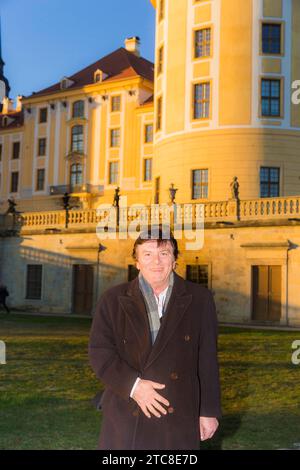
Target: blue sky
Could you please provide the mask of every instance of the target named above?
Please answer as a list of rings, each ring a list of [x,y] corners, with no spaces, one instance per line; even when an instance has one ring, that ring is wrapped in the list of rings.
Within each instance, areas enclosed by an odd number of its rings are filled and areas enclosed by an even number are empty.
[[[90,64],[107,54],[124,45],[124,38],[131,36],[139,36],[141,40],[141,54],[152,62],[154,58],[155,22],[155,12],[149,0],[0,0],[0,9],[2,29],[2,53],[5,64],[5,75],[9,80],[11,88],[11,97],[15,97],[19,94],[28,95],[59,81],[62,77],[70,75]]]

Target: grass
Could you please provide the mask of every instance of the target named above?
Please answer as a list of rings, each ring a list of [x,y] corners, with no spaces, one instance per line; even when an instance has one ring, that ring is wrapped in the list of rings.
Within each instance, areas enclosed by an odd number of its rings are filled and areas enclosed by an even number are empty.
[[[0,314],[0,340],[5,340],[7,351],[7,365],[0,365],[0,449],[95,449],[97,445],[101,416],[90,404],[90,400],[99,388],[98,382],[88,364],[87,348],[90,325],[89,319],[35,317],[23,315],[10,315]],[[299,373],[300,366],[291,364],[292,342],[300,337],[300,332],[286,332],[229,328],[221,328],[219,344],[222,390],[223,416],[219,432],[213,440],[202,444],[203,449],[268,449],[291,448],[300,441]]]

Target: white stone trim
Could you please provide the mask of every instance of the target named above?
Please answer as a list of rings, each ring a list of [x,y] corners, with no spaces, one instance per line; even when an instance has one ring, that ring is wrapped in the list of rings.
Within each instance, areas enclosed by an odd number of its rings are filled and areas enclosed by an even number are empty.
[[[169,14],[169,0],[165,0],[165,5],[164,26],[163,24],[164,32],[164,42],[163,46],[164,48],[163,69],[162,92],[162,115],[161,130],[160,132],[163,137],[166,133],[166,110],[167,88],[167,81],[168,59],[168,40],[169,20],[168,22]]]
[[[100,95],[96,97],[95,96],[94,101],[96,105],[95,114],[95,121],[94,140],[93,157],[94,155],[93,174],[93,178],[92,180],[94,185],[99,185],[100,171],[100,147],[101,143],[100,136],[102,128],[102,100]]]
[[[125,147],[125,130],[126,126],[125,115],[125,108],[126,110],[125,101],[127,96],[125,91],[124,90],[121,94],[121,108],[120,127],[121,139],[120,143],[119,156],[119,178],[118,187],[119,185],[122,189],[124,173],[123,175],[124,169]]]
[[[187,2],[187,29],[186,52],[186,62],[185,67],[186,71],[185,92],[185,120],[184,127],[185,131],[189,131],[191,128],[191,108],[193,99],[192,92],[192,87],[191,85],[193,77],[193,33],[192,35],[194,23],[193,23],[195,8],[194,10],[195,5],[191,2]]]
[[[56,104],[55,124],[54,151],[54,158],[53,179],[53,185],[56,186],[59,184],[59,174],[60,152],[60,141],[61,119],[61,105],[58,101]]]
[[[33,165],[32,194],[33,196],[46,195],[48,194],[48,177],[49,165],[50,143],[50,138],[51,116],[50,108],[46,103],[37,107],[37,110],[35,118],[35,125],[34,132],[35,140],[34,144]],[[45,172],[44,177],[44,190],[40,191],[36,190],[37,174],[37,169],[44,169]],[[43,156],[38,156],[38,141],[41,137],[46,139],[46,154]],[[47,110],[47,123],[39,123],[39,119],[40,109],[44,108],[48,109]],[[39,126],[41,125],[46,127],[46,136],[39,136]],[[38,159],[44,159],[44,165],[40,167],[38,164]]]
[[[284,76],[283,106],[284,118],[282,122],[282,127],[286,128],[291,126],[291,99],[292,89],[291,85],[292,71],[292,54],[296,53],[292,49],[292,0],[283,0],[282,4],[283,10],[283,20],[285,23],[283,30],[285,35],[282,39],[284,44],[284,54],[282,58],[282,73],[280,74]]]
[[[212,57],[210,60],[211,88],[211,114],[210,127],[215,128],[219,128],[219,106],[220,74],[220,40],[221,18],[221,0],[215,0],[211,2],[212,14],[213,36],[213,44]]]

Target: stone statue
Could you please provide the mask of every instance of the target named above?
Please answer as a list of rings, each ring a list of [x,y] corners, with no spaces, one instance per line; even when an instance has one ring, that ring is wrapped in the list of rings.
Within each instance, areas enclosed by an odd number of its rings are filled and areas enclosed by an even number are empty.
[[[119,207],[120,192],[120,188],[118,186],[115,190],[114,198],[113,202],[113,206],[118,207]]]
[[[16,215],[17,211],[16,210],[16,205],[17,205],[13,197],[12,197],[8,199],[8,205],[9,205],[7,210],[6,213],[7,214],[9,214]]]
[[[175,201],[176,193],[178,190],[177,188],[174,188],[174,183],[171,183],[171,185],[169,189],[169,194],[172,205]]]
[[[231,189],[232,199],[239,199],[239,185],[238,178],[235,176],[233,179],[233,180],[230,185]]]

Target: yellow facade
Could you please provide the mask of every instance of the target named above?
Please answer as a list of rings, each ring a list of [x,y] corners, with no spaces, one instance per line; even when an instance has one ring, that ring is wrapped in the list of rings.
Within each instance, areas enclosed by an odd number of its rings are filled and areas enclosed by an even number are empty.
[[[70,184],[71,165],[78,163],[82,165],[82,184],[78,191],[69,191],[76,200],[77,207],[86,208],[96,207],[100,204],[112,203],[116,186],[121,187],[121,196],[127,196],[128,203],[134,203],[136,199],[145,204],[151,204],[151,182],[144,180],[144,159],[153,159],[153,142],[145,143],[145,125],[153,125],[153,107],[151,102],[143,104],[153,93],[153,82],[141,77],[134,77],[113,81],[94,84],[79,89],[42,95],[23,99],[24,124],[20,129],[0,129],[0,145],[2,141],[2,160],[0,165],[2,184],[0,188],[0,197],[4,207],[7,198],[13,196],[17,202],[20,210],[56,210],[61,207],[61,197],[64,192],[63,187]],[[83,126],[83,152],[75,152],[71,150],[71,134],[74,126]],[[109,179],[109,166],[111,162],[118,162],[119,172],[117,180],[111,185]],[[73,104],[81,100],[84,105],[84,117],[72,118]],[[11,192],[10,188],[11,174],[14,170],[19,171],[19,187],[17,192]],[[44,189],[37,191],[37,169],[45,169],[45,178]],[[21,142],[20,158],[13,160],[11,146],[14,139]],[[46,139],[46,147],[45,156],[38,156],[39,139]],[[116,147],[111,146],[111,132],[114,128],[120,131]],[[120,97],[120,110],[112,111],[112,97]],[[40,123],[39,119],[41,109],[47,109],[47,123]],[[51,187],[55,187],[55,194],[51,195]],[[92,192],[89,185],[96,189]]]
[[[6,198],[14,196],[23,215],[22,238],[4,239],[0,269],[0,274],[12,288],[18,307],[53,312],[74,312],[74,277],[78,265],[93,269],[91,301],[95,304],[99,294],[112,285],[126,280],[134,263],[131,257],[132,239],[102,240],[105,250],[100,252],[95,228],[105,213],[97,210],[102,203],[112,204],[116,187],[120,187],[122,205],[121,221],[133,220],[131,204],[169,203],[171,183],[177,188],[176,203],[192,205],[186,211],[192,211],[194,227],[198,203],[203,203],[205,218],[205,242],[203,248],[187,250],[185,238],[179,240],[178,274],[188,277],[188,269],[204,268],[207,286],[213,290],[220,320],[246,322],[256,321],[254,305],[258,295],[253,281],[256,270],[277,272],[275,322],[284,325],[300,325],[298,289],[299,256],[300,170],[300,105],[293,102],[291,84],[298,79],[300,59],[300,6],[297,0],[150,0],[157,11],[154,79],[118,74],[114,80],[97,82],[74,89],[52,90],[23,99],[24,125],[0,127],[0,142],[2,146],[0,200],[2,214],[7,207]],[[35,301],[25,296],[26,265],[41,264],[45,278],[54,283],[61,279],[63,304],[57,298],[56,292],[45,284],[42,297]],[[75,126],[83,126],[82,151],[72,151],[71,136]],[[71,167],[82,164],[82,184],[71,188]],[[276,194],[271,191],[272,181],[263,182],[261,170],[277,170]],[[69,216],[62,208],[62,194],[68,190],[73,197]],[[37,172],[45,169],[45,190],[36,190]],[[19,192],[11,193],[12,172],[20,172]],[[84,115],[72,117],[73,104],[80,101],[84,102]],[[119,164],[119,176],[112,184],[109,180],[109,169]],[[231,186],[234,176],[239,180],[239,199],[233,195]],[[12,159],[14,142],[20,142],[20,158]],[[41,138],[46,140],[46,155],[38,155]],[[153,138],[146,142],[146,126],[153,126]],[[47,108],[47,122],[39,123],[40,111]],[[152,162],[152,171],[148,167],[148,181],[144,179],[146,162]],[[12,224],[13,218],[5,218],[5,231]],[[200,181],[192,178],[200,172],[206,176]],[[271,35],[280,31],[279,44]],[[152,206],[147,213],[149,217],[158,209]],[[120,109],[113,109],[113,102],[119,101]],[[14,115],[12,111],[2,115],[1,119]],[[131,38],[128,44],[134,49],[135,39]],[[271,95],[271,84],[279,95]],[[113,136],[118,145],[112,146]],[[263,33],[271,36],[264,40]]]
[[[168,202],[170,184],[175,183],[178,203],[195,201],[192,189],[193,170],[204,170],[208,172],[208,190],[204,197],[196,199],[223,200],[230,196],[230,184],[234,176],[238,176],[241,197],[245,199],[260,197],[260,167],[278,168],[280,173],[279,192],[276,196],[292,196],[299,193],[300,166],[297,156],[300,143],[300,116],[298,105],[292,104],[290,83],[297,79],[300,57],[299,35],[300,7],[298,1],[238,0],[197,0],[166,0],[162,2],[152,2],[157,9],[156,28],[156,62],[154,83],[141,77],[117,79],[109,83],[92,84],[79,89],[23,99],[25,120],[23,129],[0,130],[3,142],[0,197],[3,204],[10,194],[11,171],[20,171],[19,192],[14,195],[24,210],[56,209],[59,204],[58,197],[48,195],[52,186],[61,186],[69,184],[71,164],[78,163],[83,165],[83,185],[99,186],[98,195],[82,191],[78,197],[80,207],[92,208],[101,203],[112,202],[116,186],[120,186],[122,196],[126,196],[129,204],[137,202],[149,204],[155,200],[156,177],[160,179],[159,202]],[[262,83],[267,80],[278,80],[280,92],[280,112],[275,116],[262,114]],[[268,54],[263,52],[262,29],[264,24],[281,26],[280,54]],[[82,156],[70,154],[70,135],[72,127],[79,124],[84,126],[84,151]],[[206,115],[195,117],[195,88],[209,89]],[[210,31],[209,51],[195,58],[195,38],[198,31]],[[83,120],[70,118],[72,103],[82,99],[85,104],[85,116]],[[11,140],[21,139],[22,153],[19,163],[11,161]],[[154,145],[144,142],[144,125],[153,122],[155,131]],[[37,170],[45,168],[45,191],[35,191]],[[109,164],[119,163],[118,183],[109,184]],[[115,149],[110,147],[110,133],[112,129],[120,129],[120,145]],[[41,137],[47,140],[46,157],[37,157],[37,142]],[[145,159],[153,158],[151,180],[144,181]],[[122,104],[120,112],[111,112],[111,97],[120,95]],[[37,124],[39,110],[47,106],[49,119],[46,124]],[[161,105],[161,125],[157,128],[158,101]],[[143,104],[144,99],[155,91],[154,101]],[[67,108],[62,107],[62,100],[67,102]],[[131,89],[136,90],[134,95],[128,94]],[[32,114],[27,113],[27,108],[32,108]],[[103,102],[102,95],[108,96]]]
[[[192,201],[193,196],[191,187],[192,171],[196,169],[208,169],[208,200],[223,200],[230,196],[230,184],[234,176],[238,176],[241,197],[247,199],[260,197],[260,167],[278,168],[280,173],[280,188],[278,196],[298,195],[300,167],[296,156],[300,145],[299,106],[291,102],[291,80],[297,80],[300,50],[299,33],[299,1],[233,0],[222,2],[218,0],[197,1],[181,0],[174,2],[166,0],[164,4],[164,18],[160,20],[159,9],[162,2],[154,2],[157,9],[156,27],[157,31],[156,49],[163,46],[165,66],[163,73],[156,80],[155,87],[162,100],[162,127],[156,135],[154,150],[154,178],[160,178],[161,202],[167,202],[169,185],[172,181],[178,189],[177,202]],[[269,80],[277,80],[280,91],[279,112],[271,115],[262,111],[262,83]],[[209,108],[208,114],[194,119],[194,85],[205,84],[210,85]],[[263,28],[267,25],[277,25],[281,28],[280,53],[268,53],[263,50]],[[210,29],[210,51],[195,59],[195,32]]]

